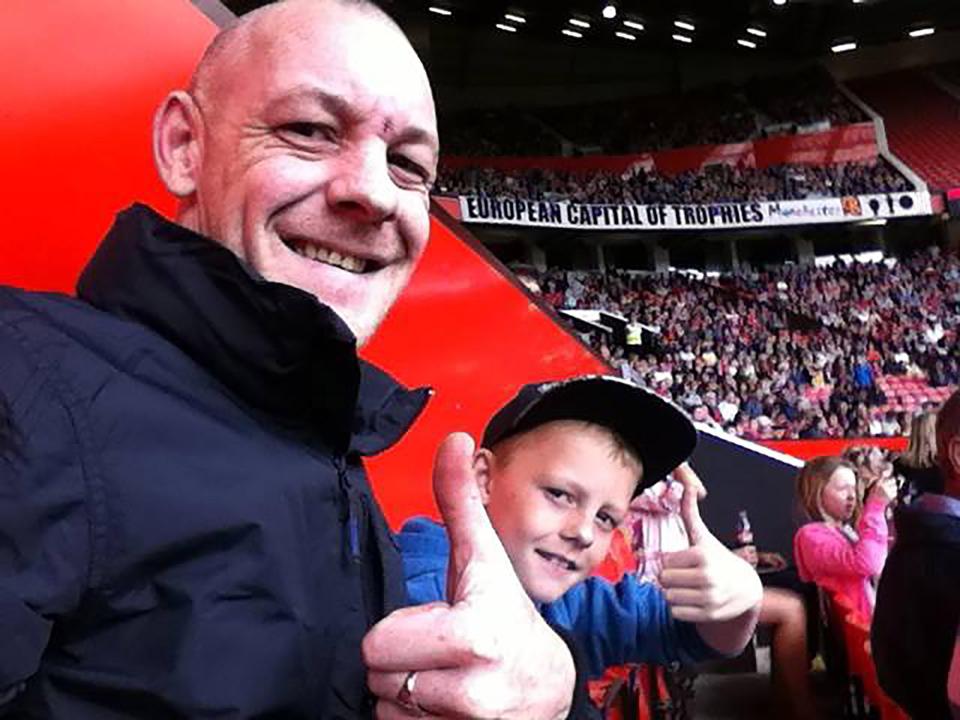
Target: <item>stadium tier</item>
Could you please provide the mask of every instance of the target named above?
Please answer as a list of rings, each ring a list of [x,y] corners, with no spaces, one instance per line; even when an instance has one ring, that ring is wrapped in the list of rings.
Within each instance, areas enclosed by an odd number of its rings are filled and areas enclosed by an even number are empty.
[[[786,267],[753,274],[727,274],[712,278],[681,272],[652,274],[549,271],[532,275],[545,300],[567,318],[585,318],[583,311],[600,311],[624,318],[628,325],[626,339],[617,342],[612,332],[578,323],[584,338],[625,376],[675,400],[697,419],[751,440],[900,436],[906,432],[911,414],[942,401],[960,381],[960,361],[954,352],[960,321],[960,260],[929,249],[898,262],[835,264],[829,267]]]
[[[843,95],[823,70],[753,81],[743,85],[725,85],[684,93],[546,108],[514,108],[450,114],[440,117],[445,134],[444,153],[457,156],[556,155],[562,146],[578,154],[628,154],[702,145],[716,145],[853,124],[868,120],[863,111]]]
[[[870,106],[883,117],[891,150],[925,179],[933,188],[944,190],[960,186],[960,89],[951,90],[940,81],[932,71],[911,71],[868,78],[852,83],[852,89]]]

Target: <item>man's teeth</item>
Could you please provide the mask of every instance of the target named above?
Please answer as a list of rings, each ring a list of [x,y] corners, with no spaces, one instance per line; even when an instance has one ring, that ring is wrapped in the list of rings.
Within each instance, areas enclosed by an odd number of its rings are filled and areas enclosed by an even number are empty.
[[[367,261],[364,259],[342,254],[305,242],[298,242],[293,249],[300,255],[309,259],[335,266],[354,273],[360,273],[365,270]]]

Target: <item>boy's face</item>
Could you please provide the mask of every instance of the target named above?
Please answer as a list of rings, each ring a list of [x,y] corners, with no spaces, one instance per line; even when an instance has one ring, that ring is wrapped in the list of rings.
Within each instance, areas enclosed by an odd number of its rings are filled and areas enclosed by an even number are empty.
[[[521,582],[531,598],[538,602],[551,602],[588,576],[595,566],[606,556],[614,529],[624,521],[640,472],[633,461],[620,457],[609,435],[601,428],[571,421],[559,421],[545,424],[501,444],[495,453],[489,455],[489,474],[480,487],[488,513]]]

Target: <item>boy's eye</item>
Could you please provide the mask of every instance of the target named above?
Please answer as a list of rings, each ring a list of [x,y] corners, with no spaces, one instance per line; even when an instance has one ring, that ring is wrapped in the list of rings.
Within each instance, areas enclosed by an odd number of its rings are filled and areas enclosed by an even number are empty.
[[[607,513],[602,512],[597,515],[598,521],[603,528],[610,530],[612,530],[619,526],[620,522],[618,519]]]
[[[544,490],[552,499],[568,504],[572,503],[573,498],[569,493],[558,488],[551,488],[549,487]]]

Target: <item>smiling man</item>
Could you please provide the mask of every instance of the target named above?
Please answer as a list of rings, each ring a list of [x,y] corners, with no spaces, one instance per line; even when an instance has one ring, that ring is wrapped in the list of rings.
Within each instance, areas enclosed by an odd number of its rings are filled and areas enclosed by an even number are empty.
[[[428,242],[428,191],[435,174],[438,146],[433,100],[423,66],[398,28],[372,4],[359,0],[287,0],[247,15],[217,37],[200,62],[189,90],[171,93],[155,115],[154,152],[160,176],[180,202],[175,223],[138,204],[120,214],[78,282],[77,299],[0,288],[0,716],[59,718],[341,718],[396,717],[430,711],[449,716],[560,717],[571,707],[574,678],[572,655],[526,600],[481,512],[470,514],[470,497],[458,496],[470,461],[456,437],[441,448],[435,480],[464,577],[485,576],[486,603],[469,587],[448,607],[435,607],[426,629],[409,625],[413,616],[391,613],[406,602],[400,560],[363,471],[363,459],[397,442],[426,404],[427,390],[407,390],[356,356],[409,279]]]
[[[267,279],[303,289],[336,310],[362,344],[370,337],[407,281],[426,245],[430,188],[436,173],[438,145],[434,103],[425,71],[408,41],[389,20],[361,3],[329,6],[323,26],[305,24],[304,14],[320,12],[299,2],[274,7],[222,34],[206,53],[189,92],[173,92],[157,114],[155,151],[162,176],[171,191],[182,199],[177,222],[221,243]]]

